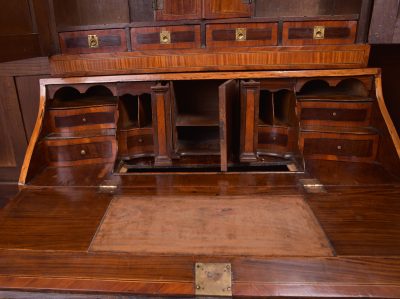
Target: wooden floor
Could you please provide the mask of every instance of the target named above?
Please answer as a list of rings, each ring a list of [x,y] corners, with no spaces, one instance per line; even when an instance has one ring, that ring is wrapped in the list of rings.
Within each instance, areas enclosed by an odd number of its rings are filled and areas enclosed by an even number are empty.
[[[34,179],[32,184],[10,199],[16,193],[15,186],[0,185],[0,198],[3,205],[0,214],[0,297],[23,298],[22,291],[75,293],[58,298],[76,298],[77,294],[110,294],[106,298],[115,298],[120,295],[194,296],[194,262],[231,262],[233,274],[233,295],[238,296],[321,297],[368,297],[391,298],[400,297],[400,182],[386,173],[376,165],[364,165],[356,180],[350,180],[348,165],[327,163],[325,169],[315,163],[308,165],[309,172],[294,174],[191,174],[108,176],[104,166],[98,168],[48,169]],[[325,185],[325,193],[306,193],[299,181],[306,178],[316,178]],[[99,188],[98,185],[108,186],[117,185],[117,188]],[[238,245],[232,248],[229,237]],[[335,175],[328,174],[334,167]]]

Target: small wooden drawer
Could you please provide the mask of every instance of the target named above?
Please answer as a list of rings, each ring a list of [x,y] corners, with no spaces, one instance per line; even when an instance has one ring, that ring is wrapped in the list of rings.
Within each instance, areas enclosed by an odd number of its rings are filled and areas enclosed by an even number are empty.
[[[283,25],[283,37],[282,44],[285,46],[318,45],[341,44],[351,44],[355,42],[357,26],[357,21],[309,21],[305,22],[285,22]]]
[[[343,126],[347,127],[362,126],[368,126],[370,123],[372,104],[371,102],[362,103],[336,102],[298,102],[297,107],[301,125]]]
[[[123,130],[119,131],[118,136],[118,146],[119,144],[118,155],[121,157],[130,157],[141,156],[154,155],[153,128],[136,128],[138,129]]]
[[[64,139],[49,139],[45,140],[47,152],[47,158],[51,166],[68,166],[114,162],[117,149],[116,141],[114,136],[101,136],[97,137]]]
[[[123,29],[113,29],[109,30],[93,30],[89,31],[67,32],[60,33],[59,36],[62,54],[76,54],[95,53],[118,52],[123,52],[127,51],[127,44],[125,32]]]
[[[116,128],[116,124],[118,117],[118,112],[115,105],[111,106],[103,106],[86,108],[68,109],[59,109],[49,110],[49,127],[52,132],[57,133],[74,132],[79,131],[103,129],[112,129]]]
[[[208,24],[206,28],[206,35],[207,47],[211,48],[220,47],[229,47],[234,46],[241,47],[273,46],[277,45],[277,23],[234,23],[232,24]]]
[[[286,127],[259,126],[258,127],[258,141],[257,152],[270,152],[285,153],[293,151],[296,145],[297,141],[295,134],[296,132],[292,128]]]
[[[200,25],[188,25],[186,26],[177,26],[155,27],[131,28],[131,38],[133,50],[150,50],[173,49],[183,49],[198,48],[201,46],[200,31]]]
[[[302,151],[305,158],[314,159],[359,162],[372,162],[375,160],[377,153],[379,141],[379,136],[376,134],[359,134],[337,133],[313,132],[302,132],[300,135],[300,150]]]

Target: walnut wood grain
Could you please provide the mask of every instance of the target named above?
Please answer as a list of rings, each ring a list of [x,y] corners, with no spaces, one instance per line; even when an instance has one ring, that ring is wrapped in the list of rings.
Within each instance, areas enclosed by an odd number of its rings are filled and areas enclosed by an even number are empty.
[[[314,22],[284,22],[283,27],[283,39],[282,44],[294,46],[297,45],[313,45],[346,44],[350,44],[355,42],[357,26],[357,21],[320,21]],[[325,26],[325,38],[321,39],[313,39],[314,30],[314,26]]]
[[[371,162],[375,161],[377,154],[379,142],[379,136],[376,134],[368,134],[362,135],[350,134],[338,132],[334,133],[330,132],[306,132],[302,131],[300,135],[299,143],[300,149],[304,156],[309,159],[322,159],[340,161],[367,162]]]
[[[61,49],[62,53],[67,54],[93,53],[116,52],[122,52],[127,51],[127,42],[124,29],[111,29],[107,30],[93,30],[87,31],[67,32],[59,33]],[[98,47],[91,48],[88,44],[88,35],[96,35],[98,38]]]
[[[133,50],[155,50],[178,49],[193,49],[200,48],[200,25],[188,25],[184,26],[175,26],[153,27],[131,28],[131,36],[132,46]],[[168,31],[170,35],[170,41],[165,43],[160,42],[160,32]]]
[[[206,24],[206,45],[208,48],[223,47],[251,47],[270,46],[277,45],[278,41],[277,39],[278,23],[233,23],[231,24]],[[244,28],[246,31],[246,40],[236,41],[236,28]]]

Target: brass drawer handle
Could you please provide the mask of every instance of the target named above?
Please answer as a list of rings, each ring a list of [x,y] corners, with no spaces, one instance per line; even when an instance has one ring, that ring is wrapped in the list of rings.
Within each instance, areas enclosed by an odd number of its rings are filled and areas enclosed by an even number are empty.
[[[236,41],[246,41],[247,37],[247,32],[246,28],[236,28]]]
[[[144,140],[141,138],[139,138],[138,141],[138,143],[143,143]]]
[[[171,35],[170,31],[161,31],[160,34],[160,44],[170,44],[171,42]]]
[[[82,119],[83,124],[84,123],[88,122],[87,121],[87,120],[84,116]]]
[[[337,148],[338,150],[342,150],[342,146],[340,145],[338,145]]]
[[[313,39],[317,40],[324,39],[325,37],[325,26],[314,26]]]
[[[91,48],[99,48],[99,43],[98,36],[96,35],[88,35],[88,47]]]
[[[85,150],[83,148],[80,152],[81,155],[84,156],[87,154]]]
[[[338,113],[334,112],[333,111],[332,116],[336,117],[334,116],[337,116],[337,114]]]

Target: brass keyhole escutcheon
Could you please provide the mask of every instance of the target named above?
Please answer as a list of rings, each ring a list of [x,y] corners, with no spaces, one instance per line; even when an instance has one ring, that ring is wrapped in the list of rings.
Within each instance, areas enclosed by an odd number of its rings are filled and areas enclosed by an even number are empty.
[[[99,43],[98,36],[96,35],[88,35],[88,47],[91,48],[97,48],[99,47]]]
[[[160,44],[170,44],[171,42],[171,33],[168,31],[161,31],[160,34]]]
[[[325,37],[325,27],[323,26],[315,26],[314,29],[313,38],[317,40],[320,39],[324,39]]]
[[[236,28],[236,41],[246,41],[247,37],[247,33],[246,28]]]

